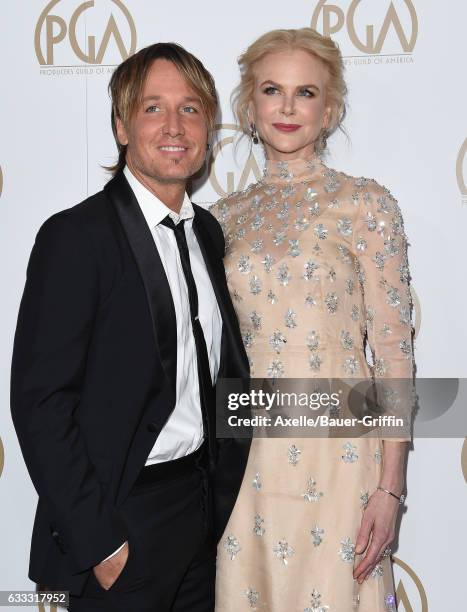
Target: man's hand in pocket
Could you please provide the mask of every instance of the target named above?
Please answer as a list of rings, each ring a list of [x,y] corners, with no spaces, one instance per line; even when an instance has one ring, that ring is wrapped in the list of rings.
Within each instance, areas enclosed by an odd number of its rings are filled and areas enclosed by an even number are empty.
[[[122,571],[127,561],[129,553],[129,546],[127,541],[122,548],[114,555],[93,567],[94,574],[101,587],[106,590],[110,589]]]

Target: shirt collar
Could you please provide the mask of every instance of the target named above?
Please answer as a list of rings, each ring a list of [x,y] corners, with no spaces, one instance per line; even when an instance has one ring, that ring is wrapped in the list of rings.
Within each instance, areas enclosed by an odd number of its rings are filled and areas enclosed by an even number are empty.
[[[144,185],[137,179],[126,165],[124,169],[124,174],[129,184],[132,189],[148,225],[152,229],[156,227],[168,214],[175,224],[183,220],[193,219],[195,212],[193,206],[188,196],[185,191],[183,202],[179,214],[176,213],[168,207]]]

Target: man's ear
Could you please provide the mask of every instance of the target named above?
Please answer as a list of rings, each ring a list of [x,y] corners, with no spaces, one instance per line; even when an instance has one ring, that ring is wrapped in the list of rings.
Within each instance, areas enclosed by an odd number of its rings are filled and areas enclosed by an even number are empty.
[[[122,120],[118,117],[117,117],[115,122],[117,135],[120,144],[124,146],[128,144],[128,137],[127,132]]]

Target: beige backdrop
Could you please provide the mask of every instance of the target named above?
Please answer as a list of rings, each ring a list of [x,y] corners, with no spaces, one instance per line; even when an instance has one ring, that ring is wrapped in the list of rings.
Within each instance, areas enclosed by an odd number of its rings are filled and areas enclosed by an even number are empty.
[[[2,2],[0,9],[2,80],[0,124],[0,230],[2,286],[1,314],[0,389],[3,409],[0,415],[0,590],[35,588],[27,577],[29,547],[36,497],[21,456],[9,413],[9,372],[14,329],[29,253],[39,226],[51,214],[76,203],[102,187],[108,177],[101,167],[114,159],[115,149],[110,129],[107,84],[114,66],[136,49],[157,41],[178,41],[199,56],[215,76],[222,105],[211,173],[198,184],[193,200],[206,203],[250,183],[261,173],[262,157],[240,146],[235,159],[233,146],[237,131],[229,107],[229,95],[237,80],[236,58],[255,37],[272,28],[312,26],[338,40],[345,58],[351,103],[346,124],[350,142],[340,135],[331,138],[329,165],[350,173],[372,177],[392,190],[403,210],[411,248],[409,252],[416,304],[416,357],[419,376],[463,377],[466,369],[465,291],[463,269],[467,209],[465,48],[467,5],[463,0],[332,0],[264,0],[155,2],[148,0],[29,0],[25,2]],[[402,521],[395,569],[400,612],[419,612],[464,609],[467,479],[467,451],[463,438],[416,440],[408,472],[408,510]]]

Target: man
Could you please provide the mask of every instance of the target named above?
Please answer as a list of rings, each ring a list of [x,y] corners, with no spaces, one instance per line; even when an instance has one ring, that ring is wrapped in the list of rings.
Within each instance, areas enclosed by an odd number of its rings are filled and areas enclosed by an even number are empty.
[[[248,447],[234,440],[216,440],[214,386],[218,376],[248,378],[248,364],[222,266],[224,241],[218,222],[206,211],[191,203],[185,192],[187,181],[201,168],[206,154],[209,132],[214,126],[217,104],[214,82],[200,61],[178,45],[160,43],[142,50],[121,64],[111,78],[112,124],[120,155],[112,178],[102,191],[74,207],[54,215],[40,229],[29,262],[27,280],[19,314],[12,368],[12,414],[25,461],[39,497],[32,539],[29,578],[51,589],[70,590],[70,611],[118,610],[205,611],[214,609],[215,548],[235,502],[246,463]]]

